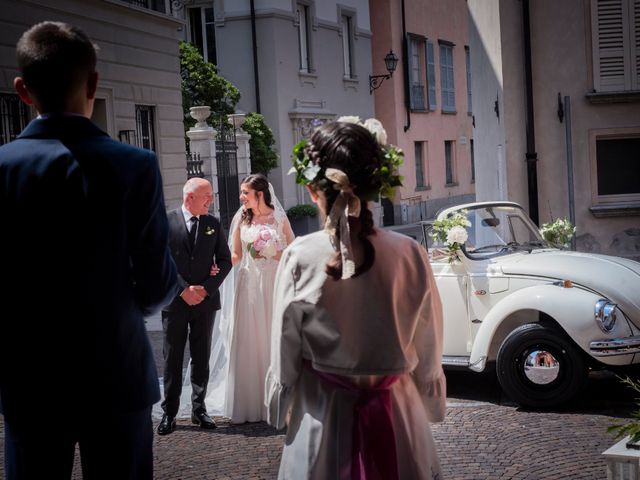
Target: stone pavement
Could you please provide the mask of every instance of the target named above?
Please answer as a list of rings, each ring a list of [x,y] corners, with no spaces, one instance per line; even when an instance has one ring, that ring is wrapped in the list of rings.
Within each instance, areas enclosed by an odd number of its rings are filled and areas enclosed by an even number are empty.
[[[448,384],[448,407],[445,421],[432,427],[445,479],[473,480],[494,479],[498,480],[517,479],[545,480],[566,479],[600,480],[606,478],[605,464],[600,454],[615,442],[605,429],[618,417],[629,417],[633,405],[632,392],[627,392],[612,375],[592,375],[588,389],[580,399],[562,411],[548,412],[534,412],[522,410],[503,397],[491,372],[479,374],[450,370],[447,374]],[[171,435],[155,437],[155,479],[160,480],[223,479],[271,479],[276,477],[284,435],[263,423],[232,425],[217,417],[219,428],[212,431],[202,430],[185,420],[180,420],[176,431]],[[3,428],[0,422],[0,465],[3,460]],[[81,479],[77,461],[73,479]]]
[[[633,407],[633,392],[621,385],[613,375],[605,373],[592,374],[586,392],[576,401],[561,411],[535,412],[520,409],[503,395],[492,371],[479,374],[466,371],[447,371],[448,392],[446,417],[443,423],[431,426],[439,454],[445,479],[466,480],[552,480],[561,479],[600,480],[606,478],[605,464],[601,453],[614,443],[613,437],[605,431],[614,420],[629,417]],[[215,417],[220,428],[212,431],[203,430],[191,424],[189,420],[179,420],[177,429],[172,435],[154,437],[155,475],[156,480],[247,479],[276,479],[285,434],[262,423],[232,425],[224,419]],[[162,334],[159,314],[147,319],[147,327],[160,374],[162,374]],[[4,427],[0,421],[0,466],[4,459]],[[77,457],[73,479],[81,479],[79,461]]]

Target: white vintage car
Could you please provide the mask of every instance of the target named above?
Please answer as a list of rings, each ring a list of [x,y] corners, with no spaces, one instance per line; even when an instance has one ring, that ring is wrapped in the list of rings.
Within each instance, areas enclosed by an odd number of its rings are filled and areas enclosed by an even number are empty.
[[[474,371],[483,371],[488,362],[495,362],[499,382],[505,392],[520,405],[537,408],[549,408],[565,402],[577,394],[585,384],[591,368],[623,366],[640,363],[640,263],[623,258],[561,250],[550,246],[540,235],[538,229],[519,205],[512,202],[483,202],[456,206],[442,211],[437,218],[443,218],[459,210],[466,210],[470,225],[467,229],[468,238],[453,264],[437,245],[428,249],[444,309],[444,365],[464,366]],[[431,224],[424,222],[423,233],[426,239]]]

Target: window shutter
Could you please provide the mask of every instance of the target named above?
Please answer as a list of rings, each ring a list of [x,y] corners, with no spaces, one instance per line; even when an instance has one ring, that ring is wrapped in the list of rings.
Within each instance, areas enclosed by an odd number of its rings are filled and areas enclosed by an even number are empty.
[[[632,83],[631,88],[634,90],[640,90],[640,0],[634,0],[629,7],[631,21],[631,31],[632,35],[630,45],[631,43],[632,78]]]
[[[435,78],[436,76],[435,67],[436,69],[435,62],[434,46],[431,41],[427,41],[426,47],[427,67],[428,100],[429,104],[429,108],[431,111],[435,110],[437,105],[436,100],[436,83]]]
[[[629,90],[631,86],[631,76],[628,68],[630,64],[629,51],[629,34],[628,30],[629,22],[627,0],[592,0],[592,23],[594,46],[594,87],[596,91],[605,92]]]

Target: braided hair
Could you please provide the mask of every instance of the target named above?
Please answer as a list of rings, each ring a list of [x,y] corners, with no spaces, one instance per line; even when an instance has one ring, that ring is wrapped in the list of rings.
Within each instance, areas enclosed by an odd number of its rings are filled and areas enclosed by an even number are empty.
[[[350,217],[349,221],[363,247],[364,257],[362,264],[356,268],[355,277],[371,269],[375,259],[375,250],[368,237],[375,234],[372,212],[367,207],[367,198],[371,196],[371,192],[379,192],[381,185],[380,180],[374,173],[379,166],[384,152],[373,135],[365,128],[354,123],[330,122],[315,130],[305,150],[311,161],[322,169],[333,168],[343,171],[348,177],[355,195],[359,197],[361,202],[360,216],[356,218]],[[332,181],[324,177],[312,183],[313,187],[323,191],[326,199],[325,212],[330,211],[339,194]],[[342,256],[337,252],[327,264],[326,273],[334,279],[340,279],[342,275]]]
[[[272,204],[271,194],[269,190],[269,183],[267,177],[259,172],[255,174],[252,174],[244,178],[241,183],[247,185],[256,192],[262,192],[265,204],[273,210],[275,208]],[[254,213],[252,209],[244,209],[241,215],[241,223],[251,224],[254,216]]]

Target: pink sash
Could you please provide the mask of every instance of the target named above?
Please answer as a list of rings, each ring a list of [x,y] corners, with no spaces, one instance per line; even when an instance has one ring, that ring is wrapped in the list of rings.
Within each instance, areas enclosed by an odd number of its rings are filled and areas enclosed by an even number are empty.
[[[400,375],[385,376],[377,385],[370,387],[363,387],[355,385],[346,377],[318,371],[313,368],[310,361],[305,359],[304,366],[311,371],[321,379],[335,387],[344,389],[359,395],[354,406],[352,438],[351,475],[352,480],[370,480],[375,479],[398,480],[398,470],[394,428],[391,409],[391,396],[390,387],[399,379]]]

